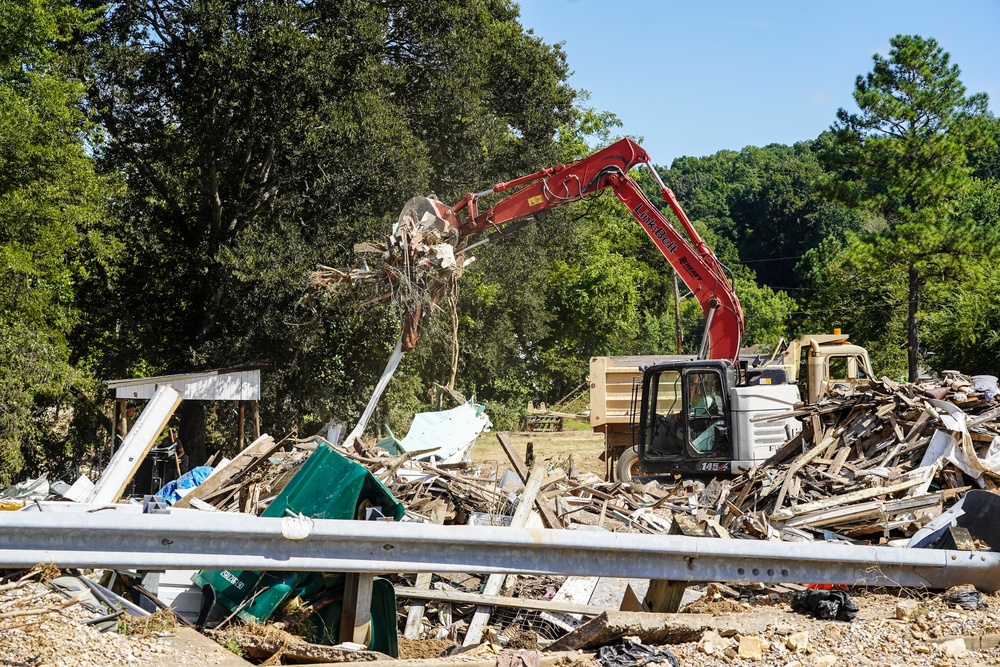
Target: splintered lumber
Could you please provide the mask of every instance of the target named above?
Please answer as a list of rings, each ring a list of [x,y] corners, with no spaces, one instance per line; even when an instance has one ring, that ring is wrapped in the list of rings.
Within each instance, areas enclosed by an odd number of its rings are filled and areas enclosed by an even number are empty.
[[[792,480],[794,475],[813,459],[816,458],[826,450],[828,446],[832,445],[837,439],[833,436],[827,436],[825,439],[803,454],[793,462],[786,474],[785,479],[775,503],[774,511],[776,512],[780,509]]]
[[[896,500],[876,500],[863,503],[820,510],[798,516],[786,521],[784,525],[793,527],[804,526],[819,528],[831,525],[839,525],[876,518],[891,517],[898,514],[941,504],[944,499],[954,498],[958,492],[969,490],[970,486],[959,489],[951,489],[915,497]]]
[[[791,515],[794,516],[848,504],[875,497],[888,495],[905,490],[922,483],[925,479],[918,477],[894,485],[883,487],[875,487],[860,490],[845,494],[833,496],[822,500],[802,504],[791,508]],[[781,517],[772,514],[772,519],[780,519]]]
[[[805,425],[800,435],[779,447],[774,456],[737,481],[732,488],[738,492],[737,501],[717,509],[728,514],[721,524],[738,537],[795,539],[810,539],[808,532],[788,530],[798,526],[809,531],[827,528],[851,535],[894,532],[896,537],[908,537],[955,497],[927,493],[931,485],[950,491],[971,486],[973,481],[992,488],[986,451],[1000,434],[994,419],[1000,414],[1000,399],[991,394],[988,402],[974,387],[978,381],[949,371],[943,378],[914,384],[872,381],[852,386],[834,385],[819,403],[792,411]],[[954,433],[965,428],[975,428],[968,438],[938,456],[950,456],[927,461],[926,453],[936,433]],[[776,500],[768,505],[768,496],[778,489]],[[924,475],[916,471],[920,465],[928,466]],[[976,477],[973,471],[985,468],[983,475]]]
[[[263,434],[242,451],[231,461],[192,491],[175,503],[174,507],[182,508],[190,506],[192,500],[196,499],[204,501],[225,488],[237,482],[254,470],[275,451],[280,444],[276,445],[274,439],[267,434]]]
[[[533,469],[527,481],[516,510],[509,527],[524,527],[530,515],[532,507],[546,473],[545,466],[538,465]],[[477,609],[466,634],[463,645],[468,646],[480,643],[482,635],[491,614],[491,607],[481,604]],[[507,576],[503,574],[491,574],[488,579],[483,591],[483,595],[496,596]]]
[[[523,483],[527,483],[529,475],[527,467],[511,442],[508,433],[497,433],[497,438],[515,471]],[[552,510],[543,496],[536,495],[535,502],[543,522],[547,528],[563,528],[563,524],[558,517]],[[547,486],[550,480],[546,479],[542,482],[542,487]],[[565,480],[565,472],[561,478]]]
[[[390,656],[376,651],[366,650],[355,650],[310,643],[290,635],[282,636],[280,632],[239,632],[213,630],[208,633],[221,643],[238,645],[249,657],[259,660],[267,660],[277,657],[278,661],[267,664],[283,664],[281,658],[296,663],[341,663],[351,661],[361,661],[370,662],[378,660],[391,660]]]
[[[714,630],[725,636],[736,634],[752,635],[764,632],[770,626],[795,622],[796,616],[779,612],[767,613],[740,613],[723,615],[703,614],[680,614],[637,612],[612,612],[603,613],[548,646],[547,651],[583,650],[615,643],[627,636],[636,637],[644,644],[674,644],[698,641],[706,630]]]

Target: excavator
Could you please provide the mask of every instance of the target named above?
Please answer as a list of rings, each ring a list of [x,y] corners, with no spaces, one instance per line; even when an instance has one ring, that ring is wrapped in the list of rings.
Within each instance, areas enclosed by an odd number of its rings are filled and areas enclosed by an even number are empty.
[[[714,474],[739,472],[767,458],[801,426],[793,419],[766,420],[768,415],[791,411],[801,399],[798,387],[788,381],[787,371],[779,366],[750,369],[738,359],[744,329],[744,315],[726,270],[692,225],[673,192],[661,180],[644,149],[627,137],[579,161],[550,167],[463,197],[451,207],[430,198],[414,198],[405,209],[420,212],[420,226],[468,244],[468,238],[490,231],[484,238],[456,252],[467,253],[469,249],[543,218],[551,209],[611,190],[642,228],[700,303],[706,322],[697,359],[667,361],[643,367],[641,383],[633,386],[631,418],[634,443],[621,454],[616,467],[620,480],[674,473]],[[682,226],[684,235],[651,203],[630,173],[633,168],[645,165],[658,183],[661,196]],[[481,197],[510,193],[483,210],[479,207]],[[418,324],[412,318],[407,327],[415,330]]]

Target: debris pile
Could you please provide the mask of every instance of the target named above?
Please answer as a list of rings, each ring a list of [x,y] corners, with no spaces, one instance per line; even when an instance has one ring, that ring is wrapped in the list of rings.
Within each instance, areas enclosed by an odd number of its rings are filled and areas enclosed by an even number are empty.
[[[905,544],[908,539],[974,487],[995,491],[1000,474],[1000,403],[987,382],[950,373],[940,381],[901,385],[884,378],[860,386],[832,385],[819,403],[768,419],[796,416],[804,427],[765,462],[741,477],[704,480],[673,478],[638,483],[608,482],[591,473],[577,474],[571,458],[527,464],[505,433],[497,436],[510,464],[498,466],[451,457],[451,440],[462,453],[488,421],[470,404],[463,407],[479,420],[475,433],[419,437],[368,444],[356,437],[336,446],[318,436],[302,440],[291,434],[280,440],[264,435],[231,460],[220,462],[213,475],[174,504],[174,508],[259,515],[406,521],[469,526],[524,527],[741,539]],[[542,647],[580,648],[584,639],[606,645],[625,636],[608,630],[619,608],[641,612],[668,597],[663,581],[616,580],[614,594],[602,596],[597,592],[611,580],[579,576],[538,576],[443,572],[436,574],[394,574],[384,581],[400,606],[381,610],[380,628],[400,632],[403,639],[529,651]],[[245,583],[244,602],[219,585],[217,606],[232,597],[216,638],[241,645],[258,660],[281,655],[290,660],[373,658],[403,653],[403,645],[325,647],[311,641],[333,643],[333,635],[303,638],[224,623],[233,619],[277,621],[278,628],[299,630],[346,598],[343,580],[222,571],[221,580]],[[692,611],[741,614],[753,599],[781,600],[821,618],[851,619],[857,610],[845,591],[815,591],[796,584],[741,584],[707,586]],[[756,646],[751,632],[737,646],[724,637],[703,641],[701,653],[768,653],[768,641]],[[383,499],[340,494],[350,485],[371,490],[373,484],[383,489]],[[977,610],[982,600],[967,590],[947,603]],[[676,621],[678,642],[694,627],[703,621]],[[985,549],[973,536],[948,548]],[[198,583],[211,580],[203,571],[191,577]],[[326,629],[340,627],[331,615]]]
[[[1000,407],[996,400],[995,382],[983,382],[951,372],[942,379],[916,384],[896,383],[885,378],[859,386],[834,385],[819,403],[777,417],[793,415],[803,421],[803,431],[783,445],[768,461],[730,486],[723,506],[710,508],[725,516],[723,524],[745,536],[797,540],[827,536],[872,540],[908,537],[970,488],[996,489],[1000,477]]]
[[[28,572],[1,579],[0,588],[0,643],[4,648],[1,662],[6,665],[72,664],[77,665],[120,665],[132,663],[146,664],[157,659],[166,658],[173,662],[191,656],[181,656],[176,649],[155,635],[146,633],[141,636],[129,637],[107,631],[120,622],[111,610],[92,596],[69,590],[60,584],[71,578],[55,577],[60,573],[54,568],[40,567]]]

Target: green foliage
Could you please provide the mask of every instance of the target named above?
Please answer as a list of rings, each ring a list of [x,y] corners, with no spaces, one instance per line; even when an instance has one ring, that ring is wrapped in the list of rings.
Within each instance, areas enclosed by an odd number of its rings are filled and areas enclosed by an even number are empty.
[[[844,232],[858,228],[858,219],[852,212],[825,199],[815,190],[815,182],[823,172],[816,157],[814,142],[802,142],[792,146],[770,145],[763,148],[747,147],[740,152],[724,151],[702,158],[678,158],[668,170],[660,169],[661,177],[672,187],[690,218],[701,222],[718,239],[717,244],[709,244],[724,263],[733,264],[743,261],[753,267],[761,283],[775,289],[795,288],[801,276],[795,271],[798,261],[806,251],[827,237],[843,238]]]
[[[735,276],[734,285],[745,313],[745,329],[743,345],[748,346],[758,344],[773,348],[781,338],[788,336],[788,314],[796,308],[795,300],[783,291],[776,291],[765,285],[758,284],[753,273],[748,270],[741,270]]]
[[[957,68],[933,39],[900,35],[892,39],[888,58],[875,54],[873,71],[857,80],[853,96],[861,112],[854,115],[842,109],[820,157],[829,170],[822,183],[827,193],[840,202],[872,212],[872,225],[856,238],[852,246],[871,261],[859,269],[868,279],[887,273],[883,267],[904,266],[909,308],[906,321],[909,379],[916,379],[918,358],[918,314],[923,290],[932,275],[947,280],[964,271],[964,260],[978,251],[993,252],[995,231],[956,211],[956,202],[972,187],[972,168],[967,161],[969,151],[989,144],[986,120],[987,99],[984,93],[967,96]],[[827,288],[834,291],[849,289],[847,284],[827,283]]]
[[[851,232],[843,242],[830,238],[809,251],[801,264],[808,269],[803,283],[811,296],[793,316],[792,335],[820,332],[831,332],[837,327],[851,336],[851,342],[867,347],[876,373],[904,379],[906,371],[906,352],[903,344],[907,302],[905,266],[880,263],[873,256],[871,246]]]
[[[66,397],[71,390],[96,395],[96,379],[273,361],[276,368],[265,373],[262,419],[268,432],[313,431],[332,417],[348,422],[360,412],[397,336],[401,317],[393,307],[357,307],[376,291],[310,293],[305,276],[318,264],[350,266],[355,242],[383,237],[410,196],[434,193],[445,202],[547,166],[579,160],[615,140],[622,125],[613,114],[585,107],[586,95],[568,87],[566,54],[522,28],[512,0],[391,0],[297,3],[281,0],[96,3],[30,0],[0,4],[0,277],[7,289],[0,293],[0,484],[23,470],[63,469],[94,449],[97,414]],[[899,35],[855,86],[856,114],[841,110],[832,129],[812,141],[681,158],[660,172],[721,262],[731,268],[746,317],[745,344],[774,345],[779,337],[840,328],[869,349],[878,372],[898,376],[907,371],[906,325],[919,326],[921,362],[932,370],[1000,371],[1000,271],[994,268],[1000,219],[1000,121],[986,114],[986,95],[967,95],[956,68],[934,40]],[[498,429],[515,428],[528,400],[556,401],[581,384],[593,355],[696,353],[705,323],[699,303],[683,288],[679,309],[685,349],[677,351],[672,269],[628,212],[608,194],[551,211],[544,221],[480,248],[459,284],[457,390],[484,404]],[[442,303],[396,375],[372,425],[404,436],[415,413],[439,408],[433,385],[450,381],[453,338],[450,304]],[[216,447],[233,438],[234,410],[186,403],[182,436],[197,459],[202,431]],[[655,203],[660,191],[653,175],[638,169],[633,175]]]
[[[304,303],[305,276],[317,264],[350,265],[353,243],[387,234],[403,203],[415,194],[433,192],[445,200],[554,160],[556,129],[570,119],[574,92],[566,85],[565,54],[524,31],[510,2],[487,0],[294,3],[258,0],[239,4],[210,0],[202,3],[114,3],[104,10],[102,25],[85,46],[92,102],[111,138],[101,157],[105,170],[125,173],[130,191],[119,203],[130,254],[112,288],[114,308],[92,326],[91,337],[101,339],[100,364],[105,373],[122,373],[141,365],[166,373],[267,359],[277,364],[264,383],[263,417],[266,427],[281,432],[304,423],[321,423],[332,414],[347,420],[359,412],[395,338],[396,314],[386,309],[358,310],[349,299],[322,297]],[[186,404],[181,436],[199,453],[200,405]]]
[[[929,305],[922,316],[923,341],[930,353],[926,358],[927,365],[934,370],[957,369],[972,373],[1000,374],[1000,272],[995,258],[990,252],[978,252],[964,264],[962,274],[955,280],[944,281],[929,279],[927,288]],[[957,203],[960,214],[969,216],[979,225],[995,229],[1000,226],[1000,180],[975,180],[972,190]]]
[[[67,410],[73,414],[67,391],[71,385],[88,389],[92,380],[72,363],[71,331],[82,319],[75,300],[78,284],[100,268],[100,259],[108,247],[103,237],[105,184],[96,177],[83,140],[93,131],[80,107],[84,88],[67,77],[65,62],[57,50],[75,31],[86,29],[88,16],[63,2],[36,1],[0,4],[0,282],[5,286],[0,292],[0,484],[8,482],[27,462],[29,472],[62,464],[67,450]]]

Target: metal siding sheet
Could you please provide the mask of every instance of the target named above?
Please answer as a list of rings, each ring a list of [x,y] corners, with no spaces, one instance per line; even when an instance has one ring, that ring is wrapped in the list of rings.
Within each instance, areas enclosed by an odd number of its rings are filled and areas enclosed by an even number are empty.
[[[180,392],[184,400],[260,400],[260,370],[234,372],[217,375],[207,375],[173,380],[168,383]],[[155,381],[116,387],[116,398],[131,400],[149,400],[161,384]]]

